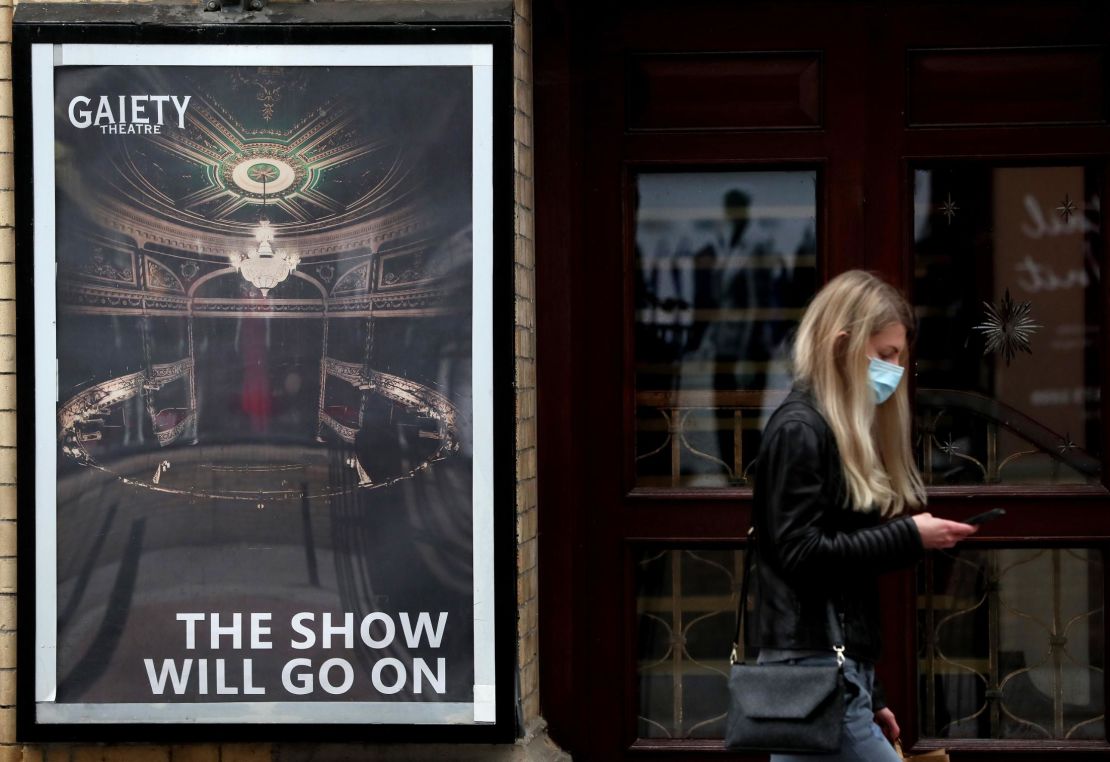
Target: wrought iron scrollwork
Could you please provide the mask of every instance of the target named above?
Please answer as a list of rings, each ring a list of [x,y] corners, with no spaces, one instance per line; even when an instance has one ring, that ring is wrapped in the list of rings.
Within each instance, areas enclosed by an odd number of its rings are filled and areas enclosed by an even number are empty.
[[[662,391],[641,391],[636,395],[642,427],[646,415],[658,415],[666,423],[666,435],[655,448],[636,454],[636,461],[643,461],[668,449],[670,457],[670,486],[681,486],[684,480],[683,469],[684,458],[717,465],[723,478],[721,486],[750,486],[749,472],[754,460],[744,447],[743,432],[748,425],[780,404],[788,392],[784,390],[745,390],[723,391],[710,390],[684,392]],[[706,418],[712,430],[729,430],[732,450],[715,454],[692,442],[691,432],[699,426],[704,430]]]
[[[930,737],[1029,737],[1056,740],[1082,738],[1084,729],[1106,721],[1100,688],[1090,691],[1090,700],[1085,707],[1068,703],[1065,690],[1077,680],[1088,680],[1093,686],[1102,684],[1101,642],[1094,642],[1090,633],[1102,631],[1098,621],[1105,613],[1101,599],[1102,557],[1098,551],[1066,548],[1042,548],[1029,551],[940,551],[941,559],[928,559],[922,568],[923,590],[919,613],[923,620],[924,648],[919,666],[923,696],[923,735]],[[1096,588],[1087,598],[1099,603],[1075,612],[1069,590],[1086,581]],[[1090,626],[1085,654],[1075,650],[1076,629],[1086,621]],[[1039,595],[1022,583],[1030,577],[1046,581]],[[959,689],[960,676],[973,680],[980,690]],[[949,570],[947,585],[937,570],[942,560]],[[1037,688],[1033,678],[1049,687]],[[955,628],[967,623],[964,634]],[[1029,714],[1039,704],[1041,713]],[[961,654],[948,653],[949,646]]]
[[[1072,439],[1070,433],[1058,434],[1017,410],[989,397],[971,392],[943,389],[919,389],[917,393],[918,435],[916,442],[924,480],[928,485],[945,483],[944,477],[937,474],[938,453],[945,455],[950,464],[956,459],[971,463],[980,475],[982,484],[1005,483],[1008,466],[1034,456],[1044,456],[1052,461],[1056,479],[1062,480],[1066,475],[1070,481],[1097,481],[1101,470],[1100,460],[1079,447]],[[1000,435],[1005,430],[1025,445],[1011,453],[999,454]],[[941,431],[941,421],[947,419],[953,422],[947,430]]]
[[[641,684],[641,704],[638,718],[642,725],[642,735],[659,738],[722,737],[725,717],[725,701],[706,709],[704,701],[690,700],[690,694],[696,691],[702,695],[711,690],[721,695],[726,695],[729,665],[727,649],[715,649],[710,657],[699,648],[698,643],[718,643],[719,633],[727,631],[726,639],[731,636],[743,566],[743,552],[676,549],[652,552],[639,560],[641,580],[652,579],[650,584],[642,583],[639,599],[639,616],[659,634],[652,642],[662,647],[662,652],[639,660],[638,668]],[[666,707],[648,700],[655,685],[669,698]],[[647,644],[641,642],[641,655]]]

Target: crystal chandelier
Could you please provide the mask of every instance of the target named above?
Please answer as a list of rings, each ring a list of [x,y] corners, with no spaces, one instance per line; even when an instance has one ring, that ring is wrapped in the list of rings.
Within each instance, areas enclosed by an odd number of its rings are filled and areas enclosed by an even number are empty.
[[[268,291],[286,279],[299,263],[299,258],[296,253],[273,249],[274,232],[266,212],[266,183],[269,178],[266,174],[260,173],[263,184],[263,205],[254,239],[259,242],[257,248],[232,255],[232,265],[237,268],[245,279],[259,289],[264,297],[268,295]]]

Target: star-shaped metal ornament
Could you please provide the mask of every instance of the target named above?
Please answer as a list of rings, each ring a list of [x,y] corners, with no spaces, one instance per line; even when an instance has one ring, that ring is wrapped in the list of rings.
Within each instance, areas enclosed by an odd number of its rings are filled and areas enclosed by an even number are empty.
[[[1016,304],[1012,301],[1007,287],[1001,302],[997,307],[987,302],[983,303],[987,313],[984,322],[973,327],[985,334],[986,340],[984,355],[994,352],[1002,352],[1008,367],[1017,351],[1032,354],[1029,339],[1035,331],[1043,326],[1034,322],[1030,316],[1031,304],[1027,301]]]
[[[1079,447],[1077,443],[1072,440],[1070,436],[1070,431],[1064,435],[1060,445],[1057,446],[1057,450],[1061,455],[1068,450],[1075,449]]]
[[[945,441],[939,444],[939,449],[946,454],[950,455],[950,456],[960,451],[960,447],[954,443],[950,432],[947,436]]]
[[[1056,210],[1064,220],[1066,223],[1070,221],[1070,217],[1076,212],[1077,208],[1076,204],[1070,200],[1070,195],[1066,194],[1064,200],[1060,206],[1056,207]]]
[[[945,201],[940,206],[940,211],[946,218],[948,226],[959,208],[954,202],[951,197],[951,193],[949,192]]]

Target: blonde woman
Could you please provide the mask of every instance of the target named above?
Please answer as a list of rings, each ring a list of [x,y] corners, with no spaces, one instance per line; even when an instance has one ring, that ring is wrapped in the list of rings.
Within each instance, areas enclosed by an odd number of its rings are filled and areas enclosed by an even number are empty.
[[[976,531],[976,527],[917,512],[925,503],[924,487],[910,448],[911,411],[903,375],[915,324],[912,308],[895,288],[866,271],[848,271],[832,279],[815,297],[803,316],[794,345],[795,385],[784,402],[772,415],[766,426],[755,475],[753,520],[757,560],[755,608],[748,620],[748,645],[759,649],[759,662],[834,663],[827,606],[831,599],[840,621],[845,646],[846,710],[840,754],[822,756],[774,754],[770,762],[829,760],[901,761],[890,743],[899,736],[899,726],[874,679],[874,664],[879,656],[882,606],[878,593],[878,575],[884,571],[913,566],[925,549],[948,548]]]

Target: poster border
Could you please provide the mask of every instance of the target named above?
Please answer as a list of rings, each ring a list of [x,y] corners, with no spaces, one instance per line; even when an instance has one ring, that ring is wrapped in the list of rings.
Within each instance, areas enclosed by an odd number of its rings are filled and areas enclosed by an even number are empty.
[[[37,368],[36,373],[17,374],[18,573],[17,619],[20,633],[17,660],[17,732],[19,740],[168,741],[172,740],[363,741],[447,741],[506,742],[519,735],[514,685],[517,632],[515,624],[515,468],[507,467],[515,459],[513,326],[516,318],[513,304],[512,27],[507,23],[413,25],[333,24],[136,26],[120,24],[63,25],[46,23],[20,23],[16,18],[12,43],[15,128],[16,216],[16,306],[18,325],[16,352],[18,368]],[[481,539],[476,528],[473,545],[477,556],[483,537],[493,554],[494,624],[492,628],[494,684],[482,692],[496,701],[494,712],[465,724],[327,722],[152,722],[43,722],[35,698],[37,637],[29,637],[36,629],[37,539],[43,526],[35,521],[39,471],[34,458],[36,377],[42,376],[42,357],[36,357],[34,296],[37,279],[34,265],[34,237],[35,221],[34,138],[43,139],[43,127],[34,128],[32,96],[32,44],[139,44],[242,45],[303,45],[336,54],[346,45],[491,45],[493,50],[491,127],[492,215],[492,256],[486,282],[491,289],[489,323],[492,383],[492,525]],[[475,297],[483,291],[482,275],[475,271]],[[478,709],[478,702],[457,705],[465,711]],[[272,702],[277,709],[298,702]],[[54,283],[53,273],[48,273],[48,287]]]

